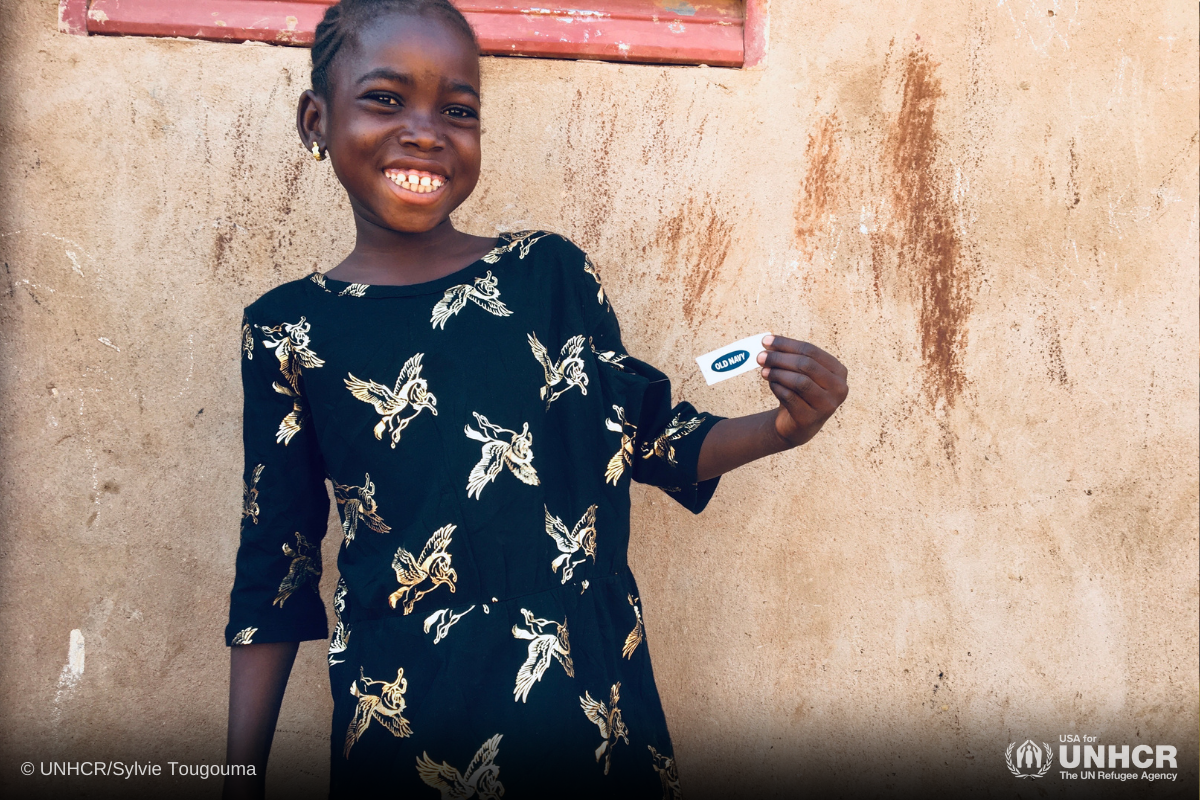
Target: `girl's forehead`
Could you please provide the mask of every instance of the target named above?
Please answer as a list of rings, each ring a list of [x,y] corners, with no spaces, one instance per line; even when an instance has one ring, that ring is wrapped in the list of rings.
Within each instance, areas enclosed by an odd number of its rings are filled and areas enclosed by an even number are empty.
[[[347,53],[345,78],[356,83],[367,75],[389,70],[407,75],[413,79],[449,80],[454,83],[466,82],[478,89],[479,82],[479,56],[473,42],[448,22],[431,16],[394,13],[380,16],[357,31]]]

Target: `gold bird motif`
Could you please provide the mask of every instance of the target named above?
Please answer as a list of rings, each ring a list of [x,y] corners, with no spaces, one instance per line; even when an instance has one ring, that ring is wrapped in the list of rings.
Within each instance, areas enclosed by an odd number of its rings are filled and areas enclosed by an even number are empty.
[[[367,472],[363,486],[345,486],[334,481],[335,497],[337,504],[344,507],[342,523],[345,544],[353,541],[360,520],[373,531],[380,533],[388,533],[391,529],[378,514],[378,507],[374,498],[375,487]]]
[[[497,287],[498,281],[489,270],[485,276],[474,280],[473,284],[464,284],[453,286],[446,290],[442,299],[436,303],[432,311],[431,324],[434,329],[443,329],[447,321],[462,310],[469,300],[493,315],[500,317],[505,317],[513,314],[500,299],[500,294]]]
[[[338,296],[344,296],[361,297],[365,296],[366,292],[370,288],[369,284],[351,283],[344,289],[338,293]]]
[[[574,568],[590,556],[595,563],[597,533],[596,526],[596,504],[588,508],[569,533],[565,525],[559,517],[553,516],[544,505],[546,531],[554,540],[561,554],[552,561],[552,571],[557,573],[560,566],[563,570],[561,583],[565,584],[572,577]],[[575,561],[570,559],[581,550],[584,555]]]
[[[629,603],[633,608],[635,615],[635,625],[632,631],[627,635],[622,652],[623,657],[631,659],[632,655],[638,646],[644,639],[644,625],[639,605],[638,605],[640,598],[634,598],[631,594],[626,596]]]
[[[680,413],[675,416],[664,430],[653,442],[643,445],[643,459],[647,459],[654,455],[664,459],[673,467],[677,466],[675,449],[673,443],[697,429],[703,423],[703,418],[699,416],[693,417],[685,421],[681,420],[682,414]]]
[[[294,549],[285,542],[282,546],[283,553],[292,558],[288,572],[279,587],[277,596],[272,603],[282,608],[287,599],[297,590],[307,585],[315,592],[322,572],[319,548],[310,543],[301,533],[295,532],[297,544]]]
[[[605,425],[608,430],[621,434],[621,443],[619,449],[610,459],[606,467],[605,480],[615,486],[620,479],[624,471],[631,466],[634,452],[634,441],[636,434],[637,426],[626,420],[623,407],[612,405],[616,415],[616,421],[605,419]]]
[[[327,292],[330,290],[327,288],[324,274],[317,272],[310,274],[309,279],[314,283]]]
[[[255,627],[247,627],[238,632],[232,639],[231,644],[235,646],[247,645],[252,644],[252,638],[259,628]]]
[[[499,779],[499,766],[494,763],[502,734],[496,734],[482,744],[463,774],[445,762],[436,765],[425,751],[417,761],[417,770],[420,777],[427,785],[440,790],[443,800],[464,800],[475,796],[483,800],[500,800],[504,793],[504,788]]]
[[[385,429],[391,432],[391,446],[393,450],[400,439],[402,431],[423,409],[429,409],[432,415],[437,415],[436,398],[428,389],[428,382],[421,377],[423,353],[417,353],[408,359],[403,366],[392,390],[373,381],[363,381],[349,372],[345,384],[355,398],[371,405],[382,418],[374,428],[375,439],[381,440]],[[407,417],[400,417],[407,407],[413,412]]]
[[[250,519],[252,523],[257,524],[260,511],[257,501],[259,492],[257,485],[265,468],[264,464],[257,464],[254,469],[249,487],[243,480],[243,503],[242,520]]]
[[[243,319],[241,335],[241,349],[248,361],[253,359],[254,340],[251,326],[247,320]]]
[[[595,700],[585,690],[585,696],[579,698],[582,708],[589,720],[598,726],[600,734],[604,741],[595,751],[595,758],[598,764],[601,756],[605,756],[604,775],[609,773],[612,750],[619,739],[629,745],[628,731],[623,721],[621,712],[618,708],[620,681],[611,686],[609,702],[607,706],[602,702]]]
[[[673,758],[658,753],[653,746],[647,745],[653,759],[653,766],[660,778],[663,790],[663,800],[682,800],[682,795],[677,768]]]
[[[277,338],[263,340],[263,345],[275,351],[285,383],[273,382],[272,388],[278,393],[293,399],[293,409],[284,417],[276,434],[276,441],[286,446],[303,425],[305,415],[300,380],[303,368],[313,369],[323,366],[325,362],[309,348],[311,326],[302,315],[297,323],[282,323],[277,326],[259,328],[265,333]]]
[[[540,485],[536,471],[533,467],[532,436],[527,423],[523,423],[523,428],[521,433],[494,425],[484,416],[476,412],[472,412],[482,431],[476,431],[468,423],[463,430],[468,438],[483,443],[480,460],[472,469],[468,477],[467,496],[479,499],[483,487],[494,480],[505,465],[517,479],[528,485]],[[508,441],[501,441],[502,437],[507,437]]]
[[[589,347],[598,360],[616,368],[624,372],[631,372],[631,370],[625,367],[623,362],[629,357],[625,354],[618,353],[615,351],[600,351],[596,349],[594,342],[589,336]]]
[[[345,600],[347,593],[347,588],[343,578],[339,577],[333,598],[333,607],[335,612],[336,624],[328,649],[327,658],[329,666],[341,663],[345,660],[335,660],[334,656],[342,653],[347,649],[350,633],[342,618],[342,614],[345,610]]]
[[[434,643],[435,645],[448,635],[449,629],[476,606],[472,605],[460,613],[455,613],[449,608],[438,610],[425,619],[423,625],[424,633],[428,634],[430,630],[436,623],[436,629]]]
[[[351,684],[350,693],[359,700],[347,732],[343,756],[348,759],[352,747],[363,735],[373,719],[378,722],[395,737],[401,738],[410,736],[412,732],[409,722],[402,716],[406,703],[403,696],[407,686],[403,668],[399,668],[396,679],[391,682],[367,679],[360,667],[360,678]],[[368,694],[367,690],[373,685],[378,685],[382,687],[379,695]]]
[[[522,232],[502,233],[499,238],[503,243],[498,245],[481,259],[484,263],[493,264],[499,261],[502,255],[520,247],[518,256],[522,260],[527,256],[532,245],[549,234],[544,232],[534,231],[520,231]]]
[[[403,614],[411,613],[416,602],[440,585],[447,585],[452,593],[456,590],[457,575],[451,564],[451,556],[445,549],[450,545],[452,534],[456,528],[456,524],[449,524],[433,532],[419,556],[415,557],[402,547],[397,550],[392,565],[401,588],[388,597],[390,607],[394,609],[400,601],[404,601]],[[428,588],[417,591],[426,581],[430,582]]]
[[[605,294],[598,271],[591,259],[585,253],[584,258],[584,271],[592,276],[598,285],[597,298],[599,304],[603,305],[605,301]]]
[[[583,395],[587,394],[588,377],[586,373],[584,361],[580,356],[586,338],[582,335],[573,336],[561,347],[559,361],[552,363],[547,350],[539,341],[533,332],[527,335],[533,354],[543,368],[546,383],[539,391],[541,399],[546,400],[547,407],[562,394],[574,387],[578,386]]]
[[[529,692],[535,682],[539,682],[551,664],[552,659],[558,660],[569,677],[574,677],[574,667],[571,657],[566,617],[561,624],[555,621],[537,618],[527,609],[520,610],[528,629],[515,625],[512,630],[515,638],[529,641],[527,657],[517,673],[514,692],[514,700],[526,701]],[[555,633],[544,632],[549,625],[555,626]]]

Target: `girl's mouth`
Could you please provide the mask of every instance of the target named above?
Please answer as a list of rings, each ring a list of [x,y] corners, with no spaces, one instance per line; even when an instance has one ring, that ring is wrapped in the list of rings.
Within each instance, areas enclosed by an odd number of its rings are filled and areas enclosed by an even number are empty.
[[[384,170],[384,175],[397,186],[404,190],[418,194],[429,194],[439,192],[449,181],[444,176],[434,173],[416,170],[403,170],[390,168]]]

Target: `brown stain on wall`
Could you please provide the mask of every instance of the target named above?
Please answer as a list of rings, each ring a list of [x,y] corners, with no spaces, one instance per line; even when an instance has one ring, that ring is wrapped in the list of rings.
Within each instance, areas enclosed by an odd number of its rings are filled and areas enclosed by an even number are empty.
[[[673,283],[678,278],[682,294],[682,312],[688,323],[693,323],[705,314],[712,299],[714,280],[720,273],[728,257],[732,244],[733,226],[717,212],[712,196],[705,192],[703,200],[692,198],[675,214],[667,218],[658,229],[655,236],[664,256],[664,269],[658,278],[661,283]],[[720,282],[730,286],[736,283],[737,274]]]
[[[941,400],[952,406],[967,385],[962,363],[972,305],[969,268],[962,257],[962,246],[956,228],[949,176],[939,167],[938,153],[941,143],[935,124],[939,102],[944,97],[935,62],[926,53],[910,52],[903,62],[904,80],[902,104],[885,146],[885,165],[892,171],[891,202],[899,235],[898,251],[900,279],[914,285],[919,303],[919,331],[925,390],[934,404]]]
[[[594,250],[601,241],[603,229],[612,207],[614,193],[612,159],[612,150],[615,133],[615,122],[609,113],[595,113],[598,108],[611,109],[616,104],[602,91],[598,96],[586,95],[577,89],[569,111],[565,135],[564,183],[572,213],[569,215],[574,231],[572,238],[586,250]]]
[[[837,138],[840,127],[840,121],[835,112],[819,118],[815,128],[809,135],[805,155],[807,170],[802,186],[803,191],[794,210],[795,235],[806,260],[811,260],[817,248],[817,238],[836,197],[837,184],[840,177],[839,162],[840,152]]]

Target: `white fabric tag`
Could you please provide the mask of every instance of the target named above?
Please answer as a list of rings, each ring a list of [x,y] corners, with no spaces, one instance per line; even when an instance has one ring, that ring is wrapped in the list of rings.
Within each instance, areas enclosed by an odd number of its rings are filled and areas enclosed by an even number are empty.
[[[760,368],[757,359],[758,354],[764,351],[761,340],[770,333],[763,333],[742,339],[696,358],[697,362],[708,385],[712,385],[716,383],[752,370]]]

